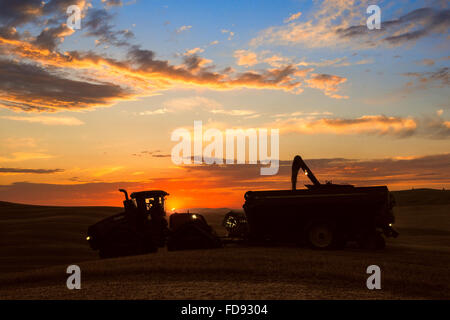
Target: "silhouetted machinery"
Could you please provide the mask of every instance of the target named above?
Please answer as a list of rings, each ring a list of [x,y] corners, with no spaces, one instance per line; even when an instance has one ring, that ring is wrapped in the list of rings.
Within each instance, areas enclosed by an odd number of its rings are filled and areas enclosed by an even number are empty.
[[[399,235],[392,227],[394,222],[393,207],[395,203],[386,186],[358,187],[351,185],[341,185],[329,183],[321,184],[300,156],[295,156],[292,166],[292,190],[256,191],[250,191],[245,194],[244,210],[248,221],[249,232],[248,236],[252,241],[275,242],[292,242],[300,244],[307,244],[316,249],[327,249],[343,247],[349,241],[355,241],[365,248],[377,249],[385,246],[384,236],[389,237],[395,237]],[[300,168],[311,181],[313,185],[306,185],[307,189],[296,190],[297,176]]]
[[[166,192],[161,190],[145,191],[132,193],[129,198],[126,190],[120,189],[125,195],[124,206],[124,212],[108,217],[89,227],[87,239],[92,249],[98,250],[101,258],[140,254],[154,252],[167,244],[168,250],[202,249],[222,247],[221,242],[215,232],[207,223],[202,215],[194,213],[175,213],[170,215],[169,226],[166,219],[165,202]]]
[[[166,245],[169,250],[201,249],[222,247],[224,243],[246,240],[250,243],[263,243],[267,244],[286,243],[306,244],[317,249],[343,248],[348,241],[357,241],[363,248],[378,249],[385,247],[384,237],[397,237],[398,233],[392,227],[394,221],[393,208],[395,202],[386,186],[358,187],[351,185],[340,185],[329,182],[321,184],[300,156],[295,156],[292,166],[292,190],[248,191],[245,195],[244,213],[232,211],[226,214],[222,224],[228,232],[228,237],[220,239],[201,214],[193,213],[175,213],[170,215],[168,226],[164,206],[167,193],[161,190],[134,192],[128,197],[126,190],[120,189],[125,195],[124,212],[105,219],[89,227],[87,240],[94,250],[99,250],[100,257],[110,257],[155,252]],[[300,168],[312,183],[306,189],[296,190],[297,178]]]
[[[246,239],[248,234],[248,226],[247,219],[245,213],[236,211],[229,211],[224,217],[222,222],[222,226],[227,230],[228,234],[228,238],[233,239],[237,238],[240,239]]]

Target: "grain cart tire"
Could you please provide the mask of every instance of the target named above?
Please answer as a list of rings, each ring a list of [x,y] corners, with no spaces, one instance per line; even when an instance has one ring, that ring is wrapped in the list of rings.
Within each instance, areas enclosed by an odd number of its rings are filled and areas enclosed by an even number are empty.
[[[311,248],[321,250],[325,250],[336,249],[339,245],[341,243],[340,238],[336,230],[336,226],[332,221],[326,220],[317,220],[309,223],[306,229],[306,242]]]

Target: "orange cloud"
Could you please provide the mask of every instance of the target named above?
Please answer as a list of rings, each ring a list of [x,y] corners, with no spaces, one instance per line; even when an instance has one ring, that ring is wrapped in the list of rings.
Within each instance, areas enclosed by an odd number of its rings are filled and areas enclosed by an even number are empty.
[[[52,111],[109,105],[120,100],[133,99],[137,96],[148,96],[159,90],[167,89],[177,85],[192,86],[200,86],[218,90],[228,90],[238,88],[273,89],[299,93],[298,88],[301,84],[298,78],[301,74],[301,70],[294,66],[290,65],[258,72],[252,71],[241,73],[219,72],[213,71],[212,67],[206,66],[210,61],[194,55],[184,56],[182,65],[172,65],[167,61],[155,59],[155,55],[153,51],[132,47],[128,52],[128,58],[124,60],[118,60],[101,56],[91,52],[84,53],[75,51],[62,53],[51,51],[28,42],[0,37],[0,44],[10,48],[13,54],[32,62],[55,67],[54,72],[45,76],[65,81],[72,81],[82,87],[82,82],[63,78],[61,74],[71,74],[91,80],[84,83],[85,87],[96,86],[105,90],[92,90],[91,94],[106,91],[103,97],[86,102],[85,95],[70,95],[64,99],[63,95],[54,99],[47,95],[34,94],[23,98],[24,92],[16,91],[9,92],[2,100],[1,105],[8,108],[19,109],[23,103],[25,111]],[[27,79],[15,74],[22,83],[27,83]],[[16,62],[15,67],[23,69],[25,64],[20,64]],[[42,68],[41,73],[47,72]]]
[[[8,156],[6,157],[0,156],[0,161],[3,162],[17,162],[30,160],[39,159],[46,159],[53,158],[53,156],[48,154],[41,153],[35,152],[15,152]]]
[[[412,118],[390,117],[382,115],[366,115],[355,119],[326,118],[318,119],[312,119],[298,118],[283,120],[279,120],[270,125],[274,127],[279,127],[282,133],[295,132],[305,134],[371,134],[384,135],[388,134],[392,135],[405,136],[409,135],[415,132],[417,125],[416,121]]]
[[[313,74],[311,79],[306,80],[310,88],[315,88],[321,90],[328,96],[338,99],[347,99],[349,96],[342,96],[335,93],[338,91],[338,86],[347,81],[346,78],[334,75],[324,74]]]
[[[241,66],[252,66],[258,63],[257,55],[253,52],[246,50],[238,50],[234,52],[234,56],[237,60],[237,64]]]
[[[80,120],[76,118],[72,117],[63,117],[41,116],[29,117],[17,116],[2,116],[0,118],[5,119],[17,121],[20,121],[32,123],[38,123],[46,125],[57,125],[74,126],[83,125],[84,123]]]
[[[296,13],[291,15],[283,21],[286,23],[288,23],[292,21],[296,20],[301,16],[302,12],[298,12]]]
[[[190,49],[185,52],[185,55],[192,55],[204,52],[204,49],[203,49],[199,47],[195,47],[197,48]]]

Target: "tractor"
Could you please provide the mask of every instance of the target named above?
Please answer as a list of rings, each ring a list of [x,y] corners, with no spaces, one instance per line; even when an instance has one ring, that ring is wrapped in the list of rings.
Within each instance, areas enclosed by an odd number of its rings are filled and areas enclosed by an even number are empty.
[[[125,195],[124,206],[124,212],[111,216],[96,223],[88,228],[87,239],[91,248],[99,251],[99,257],[104,258],[142,254],[155,252],[160,248],[167,246],[167,250],[203,249],[220,247],[222,243],[215,232],[208,224],[202,215],[194,213],[172,213],[167,224],[164,199],[170,194],[161,190],[144,191],[131,193],[130,197],[125,189],[118,189]]]

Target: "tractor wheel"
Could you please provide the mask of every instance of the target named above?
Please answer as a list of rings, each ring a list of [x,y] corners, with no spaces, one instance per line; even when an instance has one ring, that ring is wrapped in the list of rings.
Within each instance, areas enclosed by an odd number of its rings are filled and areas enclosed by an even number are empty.
[[[309,225],[306,229],[306,241],[310,247],[321,250],[325,250],[334,249],[338,247],[341,242],[338,238],[338,233],[337,235],[335,224],[330,221],[324,220],[322,221],[315,221],[309,224]]]

